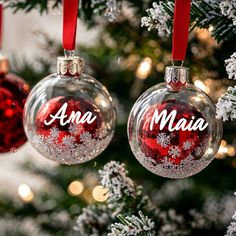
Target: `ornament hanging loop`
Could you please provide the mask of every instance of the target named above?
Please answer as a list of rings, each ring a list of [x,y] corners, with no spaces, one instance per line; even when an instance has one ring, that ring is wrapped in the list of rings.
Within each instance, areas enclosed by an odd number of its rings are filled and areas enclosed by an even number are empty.
[[[64,54],[66,58],[74,58],[74,50],[68,50],[64,49]]]
[[[171,62],[173,67],[178,66],[179,67],[183,67],[184,65],[184,61],[183,60],[179,61],[180,60],[173,60],[172,58]],[[178,63],[178,64],[177,65],[177,63]]]
[[[75,43],[77,27],[77,22],[78,12],[79,0],[63,0],[63,47],[65,50],[72,51],[75,49]]]
[[[187,47],[189,33],[190,17],[191,4],[191,0],[175,0],[174,21],[173,29],[172,48],[172,60],[175,61],[183,61],[185,60]]]

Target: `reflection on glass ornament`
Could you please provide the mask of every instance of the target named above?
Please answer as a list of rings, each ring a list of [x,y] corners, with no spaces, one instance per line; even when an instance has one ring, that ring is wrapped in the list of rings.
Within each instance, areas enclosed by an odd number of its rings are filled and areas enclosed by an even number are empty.
[[[15,152],[17,148],[23,145],[26,141],[26,137],[24,132],[23,123],[22,121],[24,104],[27,96],[29,92],[29,87],[24,80],[13,74],[8,73],[9,65],[8,58],[4,55],[0,53],[0,153]]]
[[[205,168],[213,159],[219,147],[222,135],[222,122],[216,119],[216,109],[214,104],[207,94],[196,87],[188,83],[188,69],[183,67],[177,67],[173,66],[166,68],[165,83],[158,84],[150,88],[137,100],[132,109],[129,117],[128,126],[128,132],[129,142],[133,153],[140,163],[150,171],[161,176],[171,178],[184,178],[196,174]]]
[[[24,116],[24,126],[29,141],[40,153],[49,159],[57,161],[64,164],[74,164],[86,162],[98,156],[108,145],[112,138],[114,130],[116,113],[112,99],[104,86],[92,77],[83,73],[83,59],[73,56],[73,54],[67,52],[67,56],[58,58],[58,73],[50,75],[37,84],[33,89],[28,98],[25,105]]]

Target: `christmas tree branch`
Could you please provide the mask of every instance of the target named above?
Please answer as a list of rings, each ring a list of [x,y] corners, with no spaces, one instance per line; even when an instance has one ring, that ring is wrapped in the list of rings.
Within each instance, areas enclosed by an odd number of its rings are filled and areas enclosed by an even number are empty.
[[[219,42],[223,40],[227,40],[232,37],[236,35],[236,27],[230,16],[224,13],[224,6],[222,3],[225,1],[199,0],[193,0],[191,10],[191,30],[197,27],[199,28],[208,29],[211,27],[212,36]],[[163,35],[163,31],[168,36],[172,30],[172,24],[174,12],[174,0],[170,0],[168,1],[160,1],[159,4],[153,2],[153,8],[147,9],[148,17],[142,17],[142,26],[146,26],[149,30],[153,29],[157,29],[161,37]],[[234,6],[236,9],[236,6],[232,5],[232,9]]]

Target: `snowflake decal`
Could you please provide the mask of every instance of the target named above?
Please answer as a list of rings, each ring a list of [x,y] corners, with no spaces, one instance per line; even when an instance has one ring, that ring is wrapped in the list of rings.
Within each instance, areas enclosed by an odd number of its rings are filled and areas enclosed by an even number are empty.
[[[180,155],[180,149],[176,146],[171,146],[168,152],[169,155],[174,158],[177,157],[181,156]]]
[[[188,141],[185,141],[183,144],[183,149],[185,150],[189,150],[192,146],[192,142]]]
[[[71,123],[69,126],[68,131],[69,131],[71,135],[75,135],[75,136],[83,132],[83,127],[80,125],[75,124]]]
[[[54,127],[53,126],[50,130],[50,137],[53,138],[58,138],[59,134],[59,132],[60,132],[58,128]]]
[[[90,133],[86,131],[87,132],[82,133],[80,136],[81,143],[82,142],[91,142],[89,141],[93,138],[92,137],[91,133]]]
[[[195,156],[200,156],[201,155],[203,150],[202,149],[201,147],[197,147],[195,150]]]
[[[169,143],[170,145],[170,140],[171,140],[170,136],[163,132],[162,132],[158,134],[156,140],[159,145],[162,145],[160,146],[164,148],[168,147]]]
[[[70,145],[72,147],[75,142],[76,142],[76,138],[72,136],[67,135],[63,138],[62,142],[64,145],[69,147]]]

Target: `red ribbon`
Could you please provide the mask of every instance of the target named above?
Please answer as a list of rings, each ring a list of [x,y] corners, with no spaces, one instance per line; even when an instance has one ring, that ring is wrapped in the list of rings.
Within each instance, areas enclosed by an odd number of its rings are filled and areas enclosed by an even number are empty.
[[[2,49],[2,45],[3,31],[3,4],[0,4],[0,49]]]
[[[75,43],[77,24],[78,8],[79,0],[63,0],[63,46],[65,50],[74,50],[75,48]]]
[[[191,4],[191,0],[175,0],[174,22],[173,40],[172,42],[173,46],[172,51],[172,58],[173,60],[182,61],[185,59],[189,33],[190,15]]]

